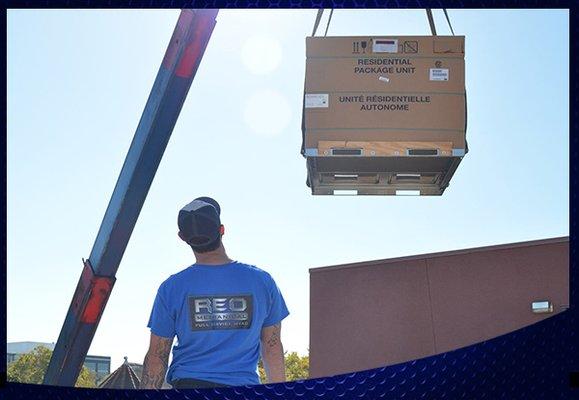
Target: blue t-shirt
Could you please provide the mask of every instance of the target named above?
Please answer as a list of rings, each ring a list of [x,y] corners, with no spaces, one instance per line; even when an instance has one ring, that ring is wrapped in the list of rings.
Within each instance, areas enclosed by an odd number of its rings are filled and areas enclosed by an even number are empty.
[[[237,262],[221,265],[207,265],[195,264],[178,273],[171,276],[159,286],[148,324],[153,334],[170,339],[177,335],[178,342],[173,348],[173,358],[167,374],[167,382],[182,378],[192,378],[230,385],[243,385],[260,384],[256,370],[260,351],[260,336],[262,328],[277,324],[289,314],[281,293],[273,279],[268,273],[256,267]]]

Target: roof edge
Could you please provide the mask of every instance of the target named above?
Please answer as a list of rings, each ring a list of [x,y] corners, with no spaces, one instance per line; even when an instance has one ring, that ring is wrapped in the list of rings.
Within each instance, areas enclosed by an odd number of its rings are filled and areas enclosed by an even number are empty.
[[[440,257],[451,256],[478,252],[496,250],[501,250],[542,245],[569,242],[569,236],[560,236],[551,238],[541,239],[522,242],[518,242],[478,247],[437,252],[383,259],[335,265],[318,267],[314,267],[309,269],[310,274],[315,273],[334,271],[339,269],[356,268],[373,266],[393,263],[395,262],[417,260]]]

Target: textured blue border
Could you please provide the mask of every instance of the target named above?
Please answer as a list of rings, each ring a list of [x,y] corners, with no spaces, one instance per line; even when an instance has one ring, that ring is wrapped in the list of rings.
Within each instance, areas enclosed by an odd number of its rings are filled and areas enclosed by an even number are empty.
[[[241,399],[462,399],[579,399],[579,388],[570,388],[570,372],[579,370],[579,320],[577,314],[579,275],[576,237],[579,142],[579,118],[577,66],[578,42],[571,40],[570,97],[570,221],[570,298],[571,308],[563,313],[512,333],[458,350],[393,366],[331,377],[271,385],[219,389],[170,391],[126,391],[64,388],[10,383],[0,390],[0,397],[20,399],[60,399],[75,398],[114,399]],[[545,6],[570,8],[570,38],[578,37],[579,8],[576,1],[552,1],[547,4],[537,1],[481,1],[477,2],[449,1],[364,1],[360,0],[326,1],[209,1],[189,2],[167,1],[101,1],[95,0],[71,1],[7,1],[7,7],[101,7],[123,6],[144,7],[283,7],[434,7],[521,7],[532,8]],[[4,228],[3,234],[2,305],[4,323],[6,320],[6,237]],[[0,343],[3,347],[1,356],[5,357],[6,334],[5,323],[0,335]],[[6,190],[6,157],[2,163],[4,184]],[[6,29],[1,29],[3,37],[2,44],[6,45]],[[4,91],[7,87],[4,73],[2,79]],[[5,376],[5,359],[0,366]],[[6,154],[6,133],[2,139]],[[6,206],[2,216],[6,224]],[[7,15],[4,9],[4,24]]]
[[[576,0],[488,0],[471,1],[457,0],[201,0],[191,1],[169,0],[61,0],[57,1],[49,0],[6,0],[3,7],[10,8],[423,8],[427,7],[434,8],[566,8],[570,9],[577,8]]]
[[[393,366],[331,377],[278,384],[216,389],[145,391],[62,388],[9,383],[5,389],[8,397],[25,399],[46,398],[56,399],[77,398],[106,399],[182,399],[184,394],[191,399],[224,400],[265,399],[408,399],[575,399],[579,398],[579,389],[569,388],[569,373],[572,369],[579,370],[577,324],[576,312],[569,310],[558,315],[510,334],[461,349],[422,359]]]
[[[6,233],[7,205],[5,200],[2,209],[1,219],[3,223],[1,255],[2,259],[2,267],[0,271],[0,310],[1,318],[3,323],[0,329],[0,386],[4,386],[6,381],[6,292],[7,240]],[[4,194],[3,199],[6,199],[7,177],[6,171],[7,161],[6,153],[7,145],[7,129],[6,124],[2,124],[3,133],[0,137],[1,145],[4,150],[3,155],[4,157],[0,166],[2,170],[2,183],[1,188]],[[0,44],[2,47],[2,56],[6,58],[6,10],[3,9],[2,21],[4,22],[4,26],[0,31]],[[2,93],[6,93],[7,86],[6,83],[6,74],[2,74],[1,81],[1,87]],[[7,119],[6,95],[0,97],[4,112],[5,122]],[[6,66],[6,59],[3,64]]]

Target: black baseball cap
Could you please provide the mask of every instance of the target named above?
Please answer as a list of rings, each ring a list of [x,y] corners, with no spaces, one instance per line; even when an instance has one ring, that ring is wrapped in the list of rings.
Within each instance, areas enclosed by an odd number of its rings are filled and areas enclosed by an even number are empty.
[[[220,207],[216,200],[209,197],[199,197],[194,200],[185,206],[179,211],[178,218],[178,225],[181,236],[187,243],[194,247],[203,247],[214,243],[219,240],[221,235],[220,228],[221,224],[220,217]]]

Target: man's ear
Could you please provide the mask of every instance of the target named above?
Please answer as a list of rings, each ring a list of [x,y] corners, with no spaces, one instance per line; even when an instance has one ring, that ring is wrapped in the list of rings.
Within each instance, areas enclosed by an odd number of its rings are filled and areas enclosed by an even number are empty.
[[[225,233],[225,230],[224,225],[220,225],[219,231],[222,237]]]
[[[186,242],[186,240],[181,232],[182,231],[178,231],[178,235],[180,239]]]

